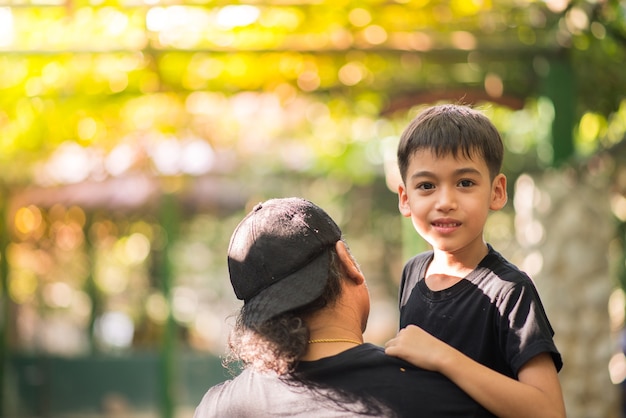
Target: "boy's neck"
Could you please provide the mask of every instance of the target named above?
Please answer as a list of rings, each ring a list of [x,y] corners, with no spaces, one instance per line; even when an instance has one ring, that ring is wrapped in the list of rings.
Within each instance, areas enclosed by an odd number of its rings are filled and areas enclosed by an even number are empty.
[[[481,251],[475,251],[471,254],[463,254],[463,256],[442,251],[435,250],[433,259],[427,268],[425,276],[425,282],[428,288],[432,291],[439,291],[447,289],[451,287],[462,280],[477,267],[478,263],[487,255],[488,251],[486,243]]]
[[[477,267],[480,262],[489,252],[487,244],[483,242],[483,245],[470,251],[463,251],[456,253],[447,252],[434,249],[434,254],[433,259],[427,269],[427,276],[434,274],[453,276],[463,278]]]

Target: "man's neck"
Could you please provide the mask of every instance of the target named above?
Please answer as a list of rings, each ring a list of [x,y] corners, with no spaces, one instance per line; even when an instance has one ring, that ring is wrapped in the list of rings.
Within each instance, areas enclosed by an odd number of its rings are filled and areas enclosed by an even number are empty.
[[[307,318],[306,321],[310,331],[309,343],[307,352],[300,360],[307,361],[317,360],[321,358],[333,356],[358,345],[363,342],[363,338],[360,321],[353,310],[349,309],[348,305],[342,303],[339,300],[333,307],[324,309]]]

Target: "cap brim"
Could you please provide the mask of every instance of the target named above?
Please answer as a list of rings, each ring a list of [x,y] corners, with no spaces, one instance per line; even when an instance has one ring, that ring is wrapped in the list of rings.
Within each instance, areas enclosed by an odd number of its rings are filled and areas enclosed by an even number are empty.
[[[285,312],[304,306],[320,297],[326,286],[328,279],[330,263],[330,256],[327,249],[311,262],[301,269],[291,274],[263,290],[245,303],[246,309],[244,324],[248,326],[261,324],[267,320]]]

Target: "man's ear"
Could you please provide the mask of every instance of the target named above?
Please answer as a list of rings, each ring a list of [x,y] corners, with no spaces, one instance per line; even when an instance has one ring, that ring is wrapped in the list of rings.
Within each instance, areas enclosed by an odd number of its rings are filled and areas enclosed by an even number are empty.
[[[490,207],[491,210],[499,210],[503,208],[507,202],[508,199],[507,194],[507,180],[505,174],[499,173],[494,179],[492,183],[492,187]]]
[[[342,264],[348,278],[352,280],[356,284],[361,284],[365,282],[365,278],[363,274],[350,254],[347,248],[345,243],[340,239],[335,245],[336,252]]]
[[[398,207],[401,214],[405,217],[411,217],[411,212],[408,200],[408,196],[403,182],[398,185]]]

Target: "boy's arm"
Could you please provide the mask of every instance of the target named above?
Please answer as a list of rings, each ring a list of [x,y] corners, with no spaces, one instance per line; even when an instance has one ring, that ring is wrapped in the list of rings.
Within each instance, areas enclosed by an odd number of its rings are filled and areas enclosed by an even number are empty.
[[[389,355],[401,358],[419,367],[441,373],[445,375],[485,408],[499,417],[550,417],[561,418],[565,417],[565,410],[561,388],[556,369],[550,355],[546,352],[536,356],[527,362],[519,371],[517,380],[505,376],[477,362],[416,326],[410,325],[398,332],[396,337],[386,343],[385,352]]]

